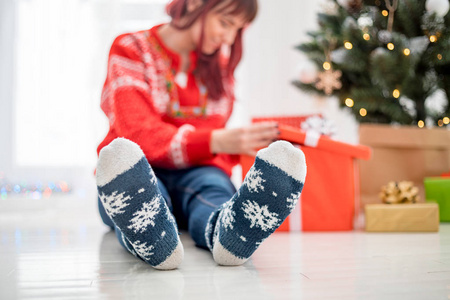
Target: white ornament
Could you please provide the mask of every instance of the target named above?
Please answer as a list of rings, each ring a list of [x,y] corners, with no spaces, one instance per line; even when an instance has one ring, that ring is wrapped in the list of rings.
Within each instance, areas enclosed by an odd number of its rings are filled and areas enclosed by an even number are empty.
[[[416,109],[416,105],[414,101],[404,96],[401,96],[399,100],[399,102],[405,112],[412,117],[416,117],[417,114]]]
[[[381,42],[386,44],[390,42],[392,39],[392,33],[386,30],[380,30],[378,33],[378,38]]]
[[[427,97],[425,101],[425,106],[426,110],[430,112],[432,114],[441,114],[444,112],[448,102],[445,91],[441,89],[437,89],[434,93]]]
[[[448,12],[450,7],[449,0],[427,0],[425,4],[426,10],[431,13],[436,13],[436,15],[440,17],[444,17]]]
[[[330,54],[331,61],[337,64],[342,64],[344,63],[347,56],[348,51],[346,48],[342,47],[332,51]]]
[[[343,28],[350,29],[358,29],[358,25],[355,19],[354,18],[349,16],[350,17],[346,17],[342,25]]]
[[[420,37],[415,37],[410,39],[410,46],[411,54],[419,56],[423,54],[427,48],[430,42],[429,38],[426,36],[422,36]]]
[[[358,18],[357,23],[361,30],[362,29],[363,29],[374,26],[373,25],[373,20],[370,16],[369,14],[362,14],[360,18]]]
[[[299,77],[298,77],[301,83],[306,84],[310,84],[316,81],[318,73],[318,68],[315,63],[309,60],[305,60],[299,65],[297,69],[298,71]]]

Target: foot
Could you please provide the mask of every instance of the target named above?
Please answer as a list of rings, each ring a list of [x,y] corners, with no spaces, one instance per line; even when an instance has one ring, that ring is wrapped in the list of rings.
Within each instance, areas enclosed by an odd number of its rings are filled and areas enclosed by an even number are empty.
[[[153,171],[147,161],[144,154],[138,145],[124,138],[118,138],[102,149],[98,160],[96,177],[99,197],[108,215],[120,230],[125,240],[133,247],[130,251],[157,269],[173,269],[178,267],[182,260],[184,255],[183,247],[179,239],[177,227],[174,219],[170,212],[168,207],[157,186],[157,180]]]
[[[301,193],[304,184],[306,173],[306,164],[303,152],[286,141],[278,141],[273,143],[268,147],[259,151],[254,164],[248,173],[242,185],[233,198],[222,206],[219,213],[212,214],[210,218],[210,227],[207,232],[211,241],[210,248],[213,253],[214,260],[220,265],[239,265],[247,261],[263,241],[277,229],[295,207]],[[213,237],[209,236],[214,228]]]

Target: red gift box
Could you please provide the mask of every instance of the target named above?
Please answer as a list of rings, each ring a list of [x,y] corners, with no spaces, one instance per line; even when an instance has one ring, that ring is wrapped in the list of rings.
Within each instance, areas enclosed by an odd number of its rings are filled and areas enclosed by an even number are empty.
[[[353,229],[355,210],[359,203],[359,177],[356,158],[368,160],[371,156],[371,148],[360,145],[351,145],[309,132],[302,131],[291,126],[284,126],[280,117],[271,119],[279,122],[280,139],[299,145],[306,156],[307,174],[304,187],[296,208],[276,231],[344,231]],[[254,162],[254,157],[242,155],[241,160],[243,178]]]

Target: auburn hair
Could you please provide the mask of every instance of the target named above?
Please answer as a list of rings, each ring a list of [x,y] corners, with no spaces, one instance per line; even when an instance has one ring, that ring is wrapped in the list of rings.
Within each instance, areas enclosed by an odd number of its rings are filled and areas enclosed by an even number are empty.
[[[229,56],[224,59],[220,48],[214,53],[209,55],[201,53],[201,46],[203,42],[205,15],[219,4],[229,2],[217,12],[226,12],[233,15],[244,15],[248,24],[252,22],[256,16],[258,8],[257,0],[200,0],[204,3],[192,12],[188,12],[187,7],[187,0],[173,0],[167,5],[166,10],[171,19],[171,25],[180,30],[186,29],[193,25],[196,20],[200,19],[202,23],[202,31],[199,44],[197,51],[198,55],[197,72],[200,79],[205,84],[210,98],[217,100],[226,93],[223,79],[226,78],[233,80],[235,70],[242,57],[242,34],[243,28],[239,29],[236,35],[234,43],[230,46]]]

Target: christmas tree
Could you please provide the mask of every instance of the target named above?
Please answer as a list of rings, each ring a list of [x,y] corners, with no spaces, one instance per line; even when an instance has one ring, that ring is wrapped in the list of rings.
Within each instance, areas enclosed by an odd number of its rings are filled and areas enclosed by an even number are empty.
[[[318,14],[319,29],[308,33],[310,40],[296,47],[305,54],[309,59],[301,64],[299,78],[294,84],[303,90],[320,94],[337,96],[341,105],[349,107],[359,122],[398,124],[424,126],[447,126],[450,122],[450,25],[449,0],[329,0],[324,6],[323,12]]]

